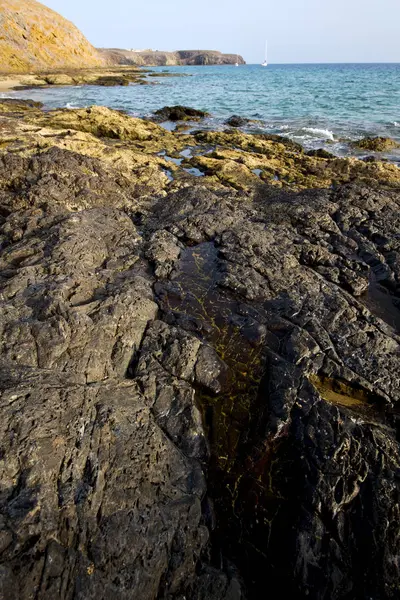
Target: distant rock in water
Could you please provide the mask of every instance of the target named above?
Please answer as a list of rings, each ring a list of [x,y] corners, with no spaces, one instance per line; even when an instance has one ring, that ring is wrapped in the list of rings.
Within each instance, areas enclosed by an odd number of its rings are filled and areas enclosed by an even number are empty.
[[[105,60],[73,24],[54,11],[34,0],[0,0],[0,72],[13,73],[52,68],[68,67],[75,68],[105,66]]]
[[[225,121],[225,124],[230,126],[233,127],[241,127],[249,123],[249,119],[236,115],[233,115]]]
[[[243,57],[233,54],[224,54],[218,51],[206,50],[181,50],[173,52],[168,52],[148,50],[136,51],[112,48],[113,49],[100,48],[99,51],[105,58],[108,63],[114,64],[131,65],[129,64],[152,66],[173,66],[196,65],[215,65],[234,64],[237,62],[240,64],[246,64]]]

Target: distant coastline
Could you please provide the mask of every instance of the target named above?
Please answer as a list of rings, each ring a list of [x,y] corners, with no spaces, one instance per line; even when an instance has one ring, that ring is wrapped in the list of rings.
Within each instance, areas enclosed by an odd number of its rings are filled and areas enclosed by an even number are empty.
[[[98,51],[107,64],[114,65],[160,66],[165,66],[228,65],[237,63],[241,65],[247,64],[242,56],[237,54],[228,54],[213,50],[180,50],[176,51],[142,50],[110,48],[97,48]]]

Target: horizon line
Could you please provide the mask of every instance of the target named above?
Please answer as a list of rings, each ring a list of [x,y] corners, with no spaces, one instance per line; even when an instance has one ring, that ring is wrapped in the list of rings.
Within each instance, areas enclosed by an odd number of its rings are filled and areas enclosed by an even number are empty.
[[[381,64],[384,65],[389,64],[396,65],[400,65],[400,60],[398,61],[335,61],[313,62],[309,61],[301,62],[269,62],[267,66],[276,65],[323,65],[334,64],[339,65],[343,64],[366,65],[377,65]],[[233,63],[226,63],[222,64],[216,64],[204,65],[200,64],[190,65],[152,65],[154,66],[175,68],[173,67],[201,67],[208,66],[206,67],[219,66],[232,66]],[[249,66],[258,65],[262,66],[260,62],[246,62],[238,66]],[[150,65],[136,65],[139,66],[152,66]]]
[[[338,61],[330,61],[318,62],[314,61],[294,62],[273,62],[267,63],[270,65],[275,64],[279,65],[286,64],[400,64],[400,60],[398,61]],[[258,64],[260,63],[253,63],[247,62],[244,64],[249,65]]]

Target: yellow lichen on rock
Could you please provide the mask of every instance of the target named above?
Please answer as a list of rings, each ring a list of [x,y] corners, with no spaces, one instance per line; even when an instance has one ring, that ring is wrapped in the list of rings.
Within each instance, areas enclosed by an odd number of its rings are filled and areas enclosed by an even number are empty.
[[[29,155],[38,151],[45,151],[54,146],[86,156],[98,159],[154,192],[164,193],[167,187],[174,190],[194,183],[194,176],[201,175],[201,184],[213,188],[230,188],[250,194],[261,187],[268,186],[296,191],[311,188],[327,188],[344,183],[355,182],[373,186],[400,187],[400,170],[396,165],[380,161],[368,162],[352,158],[310,156],[297,144],[250,134],[212,132],[190,135],[169,131],[150,121],[132,117],[122,112],[99,106],[71,110],[62,109],[46,112],[40,109],[40,104],[31,101],[9,100],[0,101],[0,151]]]
[[[146,120],[131,117],[119,111],[100,106],[71,110],[63,109],[52,111],[42,116],[41,123],[49,127],[75,130],[90,133],[96,137],[140,143],[140,148],[149,152],[157,152],[161,150],[174,151],[183,147],[189,140],[195,145],[195,141],[189,136],[177,136],[158,125]]]
[[[276,187],[298,190],[312,188],[327,188],[333,185],[355,181],[373,185],[377,183],[390,186],[400,186],[400,169],[393,164],[381,162],[366,162],[353,158],[343,158],[337,157],[323,158],[307,155],[301,146],[293,142],[272,136],[247,134],[235,132],[202,132],[195,135],[197,142],[215,145],[214,152],[192,158],[191,164],[206,172],[208,176],[213,176],[226,185],[244,190],[254,187],[254,181],[263,181]],[[257,169],[258,175],[253,174]]]

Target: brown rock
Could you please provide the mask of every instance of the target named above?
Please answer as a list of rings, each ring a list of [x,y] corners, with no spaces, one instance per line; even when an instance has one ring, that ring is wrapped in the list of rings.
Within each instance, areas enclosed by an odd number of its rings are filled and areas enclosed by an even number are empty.
[[[381,152],[392,149],[400,147],[400,145],[394,140],[390,138],[380,137],[367,137],[357,141],[353,143],[354,147],[364,150],[374,151],[377,152]]]

